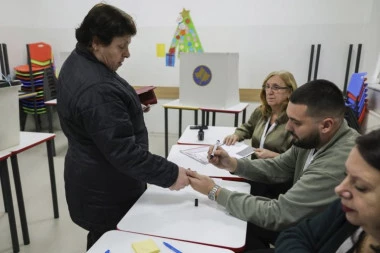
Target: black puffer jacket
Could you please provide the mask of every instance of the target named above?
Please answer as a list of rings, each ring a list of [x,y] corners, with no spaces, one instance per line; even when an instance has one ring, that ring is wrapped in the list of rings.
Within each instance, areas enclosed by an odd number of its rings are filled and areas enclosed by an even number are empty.
[[[65,159],[65,169],[64,173],[66,194],[67,201],[71,217],[74,222],[85,229],[93,231],[104,231],[115,229],[116,225],[127,211],[146,189],[146,182],[164,187],[169,187],[175,182],[178,175],[178,166],[157,155],[151,154],[148,150],[148,136],[139,99],[133,88],[115,72],[111,71],[87,50],[77,46],[63,65],[59,77],[57,91],[57,109],[63,131],[68,139],[68,149]]]

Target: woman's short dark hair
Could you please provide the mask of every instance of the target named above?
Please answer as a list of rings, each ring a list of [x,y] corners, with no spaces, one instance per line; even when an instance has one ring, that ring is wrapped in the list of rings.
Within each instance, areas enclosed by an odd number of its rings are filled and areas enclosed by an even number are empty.
[[[372,131],[370,133],[360,136],[356,139],[357,148],[359,152],[363,158],[368,164],[377,169],[380,170],[380,129]]]
[[[118,37],[126,35],[130,35],[132,36],[136,34],[136,27],[135,23],[130,15],[119,9],[113,6],[103,3],[99,3],[94,6],[87,14],[79,28],[76,29],[76,38],[79,44],[85,47],[90,47],[95,37],[101,45],[107,46],[111,43],[114,37]]]

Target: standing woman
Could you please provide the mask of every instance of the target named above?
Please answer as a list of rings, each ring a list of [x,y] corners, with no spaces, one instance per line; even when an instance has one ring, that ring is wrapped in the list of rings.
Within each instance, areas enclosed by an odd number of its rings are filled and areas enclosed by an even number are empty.
[[[224,138],[224,143],[228,145],[232,145],[237,141],[241,141],[245,139],[252,139],[252,147],[256,148],[255,152],[252,158],[272,158],[286,151],[291,145],[292,135],[285,130],[285,126],[288,120],[286,113],[286,109],[289,101],[288,99],[291,94],[297,87],[296,81],[291,73],[286,71],[274,71],[267,76],[263,82],[262,89],[260,95],[262,104],[252,113],[249,120],[236,129],[235,133]]]
[[[89,12],[76,32],[77,45],[62,67],[59,77],[57,91],[58,113],[63,131],[68,139],[68,149],[65,159],[64,173],[66,197],[71,218],[76,224],[89,231],[87,239],[87,250],[91,247],[103,233],[116,228],[117,224],[146,189],[146,182],[163,187],[168,187],[172,190],[178,190],[190,184],[185,169],[159,156],[152,154],[148,151],[148,135],[144,120],[142,107],[135,90],[115,72],[130,55],[129,46],[131,39],[136,33],[136,27],[132,18],[123,11],[113,6],[101,3],[94,6]]]

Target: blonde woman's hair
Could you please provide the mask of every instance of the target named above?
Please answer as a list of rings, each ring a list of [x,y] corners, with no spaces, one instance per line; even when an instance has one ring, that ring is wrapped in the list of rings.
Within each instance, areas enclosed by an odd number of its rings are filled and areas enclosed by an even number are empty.
[[[296,89],[297,89],[297,84],[293,75],[293,74],[287,71],[273,71],[265,78],[262,85],[262,89],[260,94],[261,104],[260,111],[261,109],[262,116],[266,119],[270,118],[272,113],[272,109],[271,108],[267,102],[266,97],[266,84],[269,79],[274,76],[279,76],[284,82],[289,89],[290,92],[289,95]],[[280,122],[284,122],[288,120],[286,113],[287,106],[290,99],[286,99],[281,106],[281,111],[279,116],[278,114],[278,119],[276,119]]]

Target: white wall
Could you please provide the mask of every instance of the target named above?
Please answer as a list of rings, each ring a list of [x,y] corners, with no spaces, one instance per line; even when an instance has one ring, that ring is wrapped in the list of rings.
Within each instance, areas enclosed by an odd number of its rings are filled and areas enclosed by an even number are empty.
[[[176,27],[176,19],[183,8],[189,9],[192,18],[206,52],[240,52],[239,84],[240,88],[259,88],[264,77],[272,70],[285,69],[293,72],[299,85],[306,82],[311,44],[322,44],[318,78],[330,79],[342,88],[344,79],[349,44],[363,43],[360,71],[365,71],[372,75],[380,52],[380,1],[366,0],[243,0],[236,1],[226,0],[195,0],[191,1],[175,0],[111,0],[107,3],[113,4],[131,14],[136,20],[138,27],[138,33],[132,41],[131,48],[131,58],[117,72],[134,85],[178,86],[179,80],[178,60],[175,68],[165,67],[165,59],[156,57],[156,43],[165,43],[167,51]],[[99,1],[87,0],[36,0],[32,1],[20,0],[0,0],[3,9],[0,25],[0,41],[8,44],[11,67],[26,63],[25,43],[43,41],[52,44],[58,68],[75,45],[74,29],[78,26],[91,7]],[[157,106],[161,112],[151,113],[154,122],[162,119],[163,111],[162,106]],[[351,67],[353,73],[356,54],[355,45]],[[189,112],[191,120],[193,114]],[[156,131],[161,131],[160,126]]]

